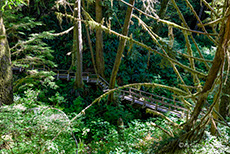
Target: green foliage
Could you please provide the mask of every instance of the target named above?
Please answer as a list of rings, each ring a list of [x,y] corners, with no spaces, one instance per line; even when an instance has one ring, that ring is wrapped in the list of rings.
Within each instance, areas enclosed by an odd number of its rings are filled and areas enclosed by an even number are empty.
[[[122,129],[120,133],[122,133],[122,141],[119,136],[120,136],[115,126],[111,125],[110,123],[99,118],[97,119],[92,118],[90,122],[86,122],[81,132],[82,136],[80,140],[82,144],[86,141],[90,139],[93,141],[86,145],[82,145],[82,147],[86,147],[88,146],[89,148],[87,152],[98,153],[146,153],[150,149],[152,142],[153,141],[157,141],[160,137],[157,135],[153,137],[152,137],[154,130],[156,129],[151,126],[149,122],[142,122],[138,120],[135,120],[130,123]],[[86,149],[81,149],[82,153],[86,153]]]
[[[54,82],[54,73],[48,72],[40,72],[32,70],[28,72],[30,75],[16,81],[15,83],[15,105],[9,106],[3,106],[0,110],[0,149],[5,153],[74,153],[76,149],[75,140],[71,137],[72,131],[78,140],[78,153],[148,153],[151,151],[157,152],[154,146],[159,147],[159,144],[164,143],[172,139],[165,134],[161,129],[152,127],[151,121],[169,131],[173,131],[177,133],[177,130],[169,127],[166,121],[160,118],[153,118],[146,121],[133,120],[140,117],[141,112],[128,105],[123,105],[119,102],[117,106],[112,106],[106,105],[106,101],[102,101],[85,112],[85,115],[76,119],[71,126],[67,126],[57,139],[53,141],[52,140],[57,134],[68,122],[68,117],[74,117],[97,97],[103,93],[92,86],[86,85],[84,91],[77,91],[80,96],[75,97],[72,87],[74,81],[68,82],[58,81]],[[51,33],[55,31],[62,31],[70,27],[73,24],[67,19],[63,19],[62,25],[59,25],[57,20],[54,15],[55,8],[53,8],[54,0],[49,1],[41,0],[33,0],[28,8],[23,8],[13,11],[4,11],[4,17],[14,65],[28,67],[33,64],[39,65],[46,64],[52,67],[58,62],[60,68],[68,69],[71,62],[71,56],[65,55],[72,50],[72,33],[54,38]],[[140,82],[150,82],[159,83],[176,87],[179,81],[170,65],[169,61],[155,54],[150,53],[135,45],[131,46],[124,52],[122,62],[118,73],[117,84],[122,85],[129,83]],[[102,1],[105,24],[118,32],[121,32],[124,20],[124,16],[127,6],[118,1]],[[200,144],[189,149],[190,151],[203,153],[214,152],[227,152],[226,148],[229,147],[229,128],[225,127],[221,131],[223,138],[217,138],[207,135],[207,139]],[[104,34],[104,51],[106,63],[106,69],[105,74],[108,81],[113,67],[119,40],[119,38],[112,36],[108,34]],[[170,57],[179,60],[184,64],[188,65],[188,60],[176,52],[187,53],[184,49],[185,43],[179,30],[174,30],[175,39],[173,43],[173,49],[168,47],[171,43],[168,38],[163,38],[161,43]],[[134,19],[130,28],[133,38],[140,40],[160,52],[162,52],[161,48],[157,47],[150,38]],[[215,47],[207,41],[205,37],[195,36],[202,53],[206,59],[213,59]],[[193,28],[196,20],[189,9],[186,6],[184,1],[179,0],[177,2],[189,25]],[[84,43],[84,70],[92,66],[89,48],[86,43]],[[170,3],[166,19],[181,24],[177,14]],[[146,90],[163,96],[172,97],[171,93],[165,90],[155,88]],[[192,78],[190,73],[180,70],[182,76],[187,85],[192,85]],[[94,4],[95,0],[88,0],[87,7],[90,13],[94,15]],[[207,72],[207,70],[202,62],[196,61],[196,66],[199,71]],[[123,118],[124,124],[122,128],[117,128],[117,119]],[[162,36],[167,37],[168,29],[164,26],[161,31]],[[199,11],[199,2],[197,1],[193,4],[197,12]],[[95,44],[95,34],[92,30],[91,35],[92,43]],[[181,124],[181,121],[173,117],[169,117],[176,123]],[[150,27],[154,27],[155,21],[150,20],[148,23]],[[136,3],[136,7],[141,8],[142,3]],[[199,57],[198,53],[194,52],[194,57]],[[83,40],[86,42],[86,35],[83,35]],[[192,49],[196,48],[192,43]],[[159,10],[158,5],[155,8]]]
[[[14,82],[14,87],[15,95],[23,97],[21,98],[23,99],[18,101],[21,103],[25,102],[24,99],[30,98],[33,100],[29,101],[32,104],[40,104],[45,102],[46,103],[58,108],[62,108],[64,105],[68,103],[67,98],[67,94],[63,94],[63,91],[60,91],[59,86],[54,81],[54,77],[52,77],[56,74],[52,72],[43,72],[45,71],[38,72],[35,70],[31,70],[32,74],[18,80]],[[28,94],[35,95],[36,92],[36,97],[28,96],[26,95]],[[71,112],[75,111],[76,108],[71,108],[70,110]]]
[[[82,101],[84,101],[82,97],[80,96],[79,96],[74,100],[73,101],[71,105],[71,107],[66,108],[63,110],[67,113],[79,113],[84,107],[84,102]],[[63,106],[62,104],[61,106]]]
[[[199,143],[197,144],[193,144],[185,143],[181,144],[182,147],[180,148],[185,148],[184,151],[185,153],[189,151],[192,154],[200,153],[209,154],[215,154],[230,153],[230,137],[229,139],[230,132],[230,128],[226,126],[220,125],[217,127],[219,128],[218,130],[221,136],[219,137],[214,136],[210,135],[210,132],[206,131],[205,132],[205,136],[203,140]]]
[[[62,103],[65,103],[66,101],[64,97],[59,94],[61,93],[58,92],[54,95],[56,96],[52,96],[48,99],[54,104],[56,105],[54,106],[58,106]]]
[[[19,95],[15,95],[15,98],[14,96],[15,103],[22,104],[24,104],[25,107],[27,107],[31,108],[37,105],[38,103],[38,96],[40,91],[38,90],[35,91],[31,89],[26,89],[28,90],[24,91],[24,97],[20,97]]]
[[[124,119],[124,122],[127,122],[135,118],[135,114],[138,114],[138,111],[135,111],[135,110],[131,108],[132,109],[131,111],[127,110],[128,108],[123,105],[119,103],[118,104],[118,105],[114,107],[115,106],[111,106],[107,105],[106,107],[106,111],[103,115],[105,120],[110,122],[116,125],[118,119],[120,118]]]
[[[50,33],[54,31],[45,31],[37,33],[33,32],[35,28],[37,28],[43,24],[40,22],[35,21],[35,19],[23,15],[17,11],[15,11],[9,10],[4,13],[4,17],[5,25],[7,32],[9,38],[8,39],[10,43],[9,44],[11,48],[12,58],[13,62],[12,62],[14,66],[25,66],[23,67],[30,65],[39,65],[46,64],[50,66],[51,67],[55,66],[54,62],[52,61],[53,57],[51,53],[54,51],[43,41],[45,40],[52,39],[55,37]]]
[[[23,0],[2,0],[0,3],[1,12],[2,11],[4,11],[6,7],[10,9],[12,9],[14,6],[14,8],[22,4],[25,5],[26,5],[25,1]]]
[[[66,127],[56,140],[52,140],[68,121],[68,117],[62,112],[56,109],[45,106],[31,106],[25,105],[31,103],[32,98],[37,96],[30,93],[29,95],[28,92],[26,98],[22,100],[18,99],[17,103],[19,100],[25,103],[14,105],[1,107],[0,118],[0,139],[1,137],[0,144],[1,153],[13,153],[17,154],[26,153],[42,153],[42,152],[55,154],[60,153],[72,153],[76,150],[76,146],[73,138],[71,138],[71,126]]]
[[[18,80],[14,82],[15,88],[15,92],[21,93],[19,92],[24,91],[29,88],[33,88],[35,90],[41,90],[48,91],[48,89],[57,89],[57,86],[54,81],[53,83],[54,77],[52,76],[56,73],[51,72],[41,71],[39,72],[35,70],[31,70],[33,71],[27,71],[31,74],[24,78],[18,79]]]

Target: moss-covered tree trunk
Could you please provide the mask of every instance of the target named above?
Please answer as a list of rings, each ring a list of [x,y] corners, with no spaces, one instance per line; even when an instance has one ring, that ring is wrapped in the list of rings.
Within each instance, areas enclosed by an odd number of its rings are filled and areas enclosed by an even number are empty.
[[[103,34],[101,29],[96,29],[96,59],[97,73],[103,77],[104,77],[104,69],[105,71],[104,63],[103,46]],[[96,14],[96,22],[97,22],[101,23],[102,19],[102,4],[101,6],[102,0],[96,0],[95,8]]]
[[[115,84],[117,73],[119,69],[120,64],[122,59],[122,55],[125,47],[126,41],[125,39],[121,38],[117,51],[116,57],[112,72],[110,79],[109,85],[109,89],[113,89],[115,86]],[[127,10],[124,23],[122,31],[122,34],[125,36],[129,35],[128,34],[129,27],[132,15],[133,8],[132,7],[128,7]],[[135,4],[135,0],[129,0],[129,4],[131,4],[133,6]],[[113,99],[113,92],[110,96],[109,94],[109,101],[110,103]]]
[[[82,42],[82,25],[80,20],[81,20],[81,0],[77,0],[75,1],[74,10],[74,17],[78,19],[80,19],[79,20],[74,23],[73,40],[73,54],[74,64],[76,67],[76,73],[75,75],[76,77],[74,85],[75,90],[77,88],[83,88],[82,73],[82,49],[83,51]]]
[[[3,104],[12,104],[13,102],[13,94],[12,81],[12,77],[11,60],[11,56],[6,35],[5,29],[3,21],[2,13],[0,10],[0,106]]]
[[[219,39],[220,38],[218,47],[213,61],[213,64],[210,70],[204,86],[202,91],[198,98],[198,100],[195,107],[190,120],[187,124],[186,126],[189,130],[190,129],[192,128],[192,124],[196,121],[199,115],[200,114],[205,101],[207,100],[207,97],[210,91],[209,91],[212,87],[213,86],[218,74],[223,66],[225,55],[227,51],[229,40],[230,42],[230,16],[229,14],[223,22],[222,21],[221,30],[219,35]]]

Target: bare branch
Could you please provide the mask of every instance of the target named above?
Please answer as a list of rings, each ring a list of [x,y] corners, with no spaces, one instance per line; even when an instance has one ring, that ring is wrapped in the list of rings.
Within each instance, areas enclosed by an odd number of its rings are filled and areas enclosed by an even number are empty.
[[[55,36],[59,36],[69,33],[72,29],[73,31],[74,26],[73,26],[68,29],[62,32],[58,33],[49,33],[50,35]]]

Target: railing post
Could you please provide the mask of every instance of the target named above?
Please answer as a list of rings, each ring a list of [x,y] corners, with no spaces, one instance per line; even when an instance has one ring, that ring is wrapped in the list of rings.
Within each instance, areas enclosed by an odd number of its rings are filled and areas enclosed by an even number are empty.
[[[156,102],[156,111],[158,107],[158,102]]]
[[[97,74],[96,84],[98,84],[99,80],[99,75]]]
[[[87,73],[87,84],[89,81],[89,73]]]
[[[131,105],[133,105],[135,101],[135,100],[134,96],[130,95],[132,96],[132,101]]]
[[[122,98],[120,99],[124,100],[125,94],[124,90],[122,93]]]
[[[143,103],[142,109],[144,109],[146,106],[146,102],[144,100]]]
[[[186,111],[182,110],[182,115],[184,119],[185,113],[185,112]]]
[[[139,91],[140,99],[142,96],[141,91]]]
[[[69,81],[70,77],[69,71],[67,71],[67,81]]]

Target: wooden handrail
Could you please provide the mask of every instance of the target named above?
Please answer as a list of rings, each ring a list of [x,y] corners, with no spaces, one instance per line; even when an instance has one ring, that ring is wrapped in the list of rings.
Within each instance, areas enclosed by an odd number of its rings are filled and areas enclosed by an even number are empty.
[[[159,103],[160,103],[166,106],[166,105],[170,107],[172,107],[178,109],[187,111],[188,109],[185,108],[177,105],[175,105],[168,103],[164,102],[161,100],[154,99],[150,97],[145,96],[141,96],[141,97],[147,99],[145,100],[150,100],[151,102],[147,102],[149,101],[144,101],[150,104],[154,104],[156,103],[152,103],[152,102],[156,102],[157,106],[158,104]],[[134,92],[130,91],[120,90],[124,92],[122,93],[126,93],[132,96],[140,96],[140,95]],[[137,100],[140,101],[142,100]]]
[[[183,105],[185,104],[179,101],[174,100],[161,96],[157,95],[144,91],[140,90],[130,87],[129,88],[129,89],[139,92],[143,93],[141,94],[146,94],[152,96],[159,97],[159,98],[173,102],[178,103],[182,105]]]

